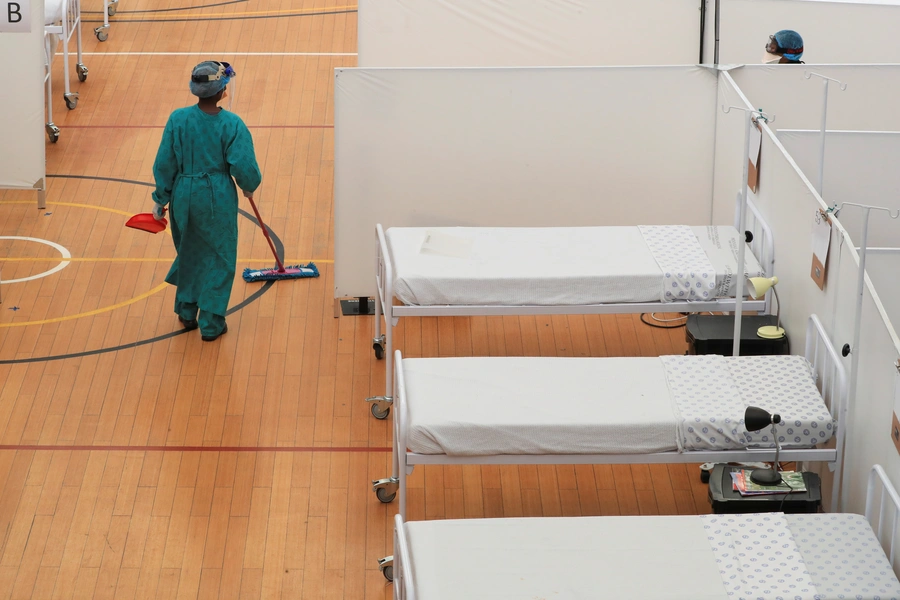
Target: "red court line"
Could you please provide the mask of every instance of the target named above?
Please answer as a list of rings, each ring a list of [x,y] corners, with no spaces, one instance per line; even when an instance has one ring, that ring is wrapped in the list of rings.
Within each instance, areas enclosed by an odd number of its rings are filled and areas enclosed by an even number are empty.
[[[70,129],[164,129],[165,125],[63,125],[63,128]],[[333,129],[335,125],[247,125],[248,128],[255,129],[265,128],[270,129]]]
[[[78,445],[20,444],[16,445],[0,445],[0,450],[39,450],[62,451],[133,451],[152,452],[156,451],[167,452],[285,452],[298,453],[302,452],[321,453],[381,453],[393,451],[388,447],[304,447],[282,446],[269,447],[255,446],[120,446],[106,445],[102,446]]]

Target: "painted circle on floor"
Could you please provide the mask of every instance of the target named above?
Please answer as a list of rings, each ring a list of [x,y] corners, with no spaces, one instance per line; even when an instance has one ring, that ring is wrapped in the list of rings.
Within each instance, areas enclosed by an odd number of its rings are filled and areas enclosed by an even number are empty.
[[[51,241],[38,238],[19,236],[0,236],[0,240],[13,240],[33,242],[43,244],[51,247],[57,250],[61,255],[61,262],[51,269],[38,274],[16,279],[4,280],[0,276],[0,284],[8,284],[25,282],[42,278],[60,271],[70,264],[71,253],[63,246]],[[56,259],[54,258],[48,258],[48,262]]]

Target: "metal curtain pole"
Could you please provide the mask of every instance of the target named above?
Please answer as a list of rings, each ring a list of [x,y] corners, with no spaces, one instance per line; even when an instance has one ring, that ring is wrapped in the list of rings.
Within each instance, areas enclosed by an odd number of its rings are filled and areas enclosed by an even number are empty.
[[[706,6],[707,0],[700,0],[700,28],[699,51],[699,64],[704,64],[704,45],[706,13]]]
[[[715,36],[714,53],[714,64],[718,65],[719,61],[719,43],[720,21],[720,0],[715,0],[715,12],[714,17],[715,21],[714,32]]]
[[[738,247],[737,270],[735,274],[735,301],[734,324],[733,356],[738,356],[740,349],[742,309],[742,301],[746,286],[745,267],[745,253],[746,243],[745,239],[746,217],[746,211],[748,198],[749,151],[750,131],[751,125],[759,119],[769,122],[769,116],[760,110],[755,110],[733,106],[726,107],[722,105],[723,112],[727,114],[733,109],[740,110],[747,113],[747,118],[745,122],[745,130],[743,156],[743,169],[741,199],[738,232]]]
[[[809,79],[813,76],[819,77],[823,79],[824,88],[823,95],[822,123],[820,133],[819,171],[818,176],[818,192],[821,198],[823,194],[824,166],[825,140],[826,131],[829,82],[833,81],[839,84],[840,90],[843,91],[847,89],[847,84],[840,81],[817,73],[809,72],[804,72],[805,79]]]
[[[864,292],[865,270],[867,250],[868,224],[869,215],[871,210],[877,210],[887,212],[890,218],[897,219],[900,215],[900,210],[893,212],[888,208],[845,202],[833,211],[836,217],[845,206],[854,206],[863,209],[862,233],[859,251],[859,268],[857,280],[856,302],[854,322],[854,329],[852,346],[845,345],[842,351],[843,356],[851,355],[851,371],[850,376],[848,406],[854,406],[857,393],[859,350],[859,343],[861,332],[861,321]]]

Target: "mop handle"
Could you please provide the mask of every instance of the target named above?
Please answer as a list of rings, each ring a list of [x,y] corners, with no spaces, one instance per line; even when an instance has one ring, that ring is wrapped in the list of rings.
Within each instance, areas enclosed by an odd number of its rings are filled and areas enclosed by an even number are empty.
[[[272,251],[278,266],[278,272],[285,272],[284,267],[270,238],[266,227],[262,220],[259,212],[251,196],[246,199],[248,199],[264,235]]]

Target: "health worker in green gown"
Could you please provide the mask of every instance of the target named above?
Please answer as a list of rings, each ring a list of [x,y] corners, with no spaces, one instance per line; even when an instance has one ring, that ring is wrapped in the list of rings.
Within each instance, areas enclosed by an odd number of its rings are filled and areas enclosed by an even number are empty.
[[[167,282],[177,287],[174,309],[183,327],[190,330],[199,327],[203,341],[213,341],[228,330],[225,317],[236,271],[238,229],[237,222],[238,198],[235,182],[250,199],[262,180],[255,154],[251,134],[240,117],[216,105],[228,94],[226,87],[235,72],[227,62],[205,61],[194,67],[189,90],[200,99],[196,105],[175,110],[168,119],[153,168],[156,189],[152,196],[154,203],[153,216],[160,220],[168,209],[177,256],[166,278]]]

